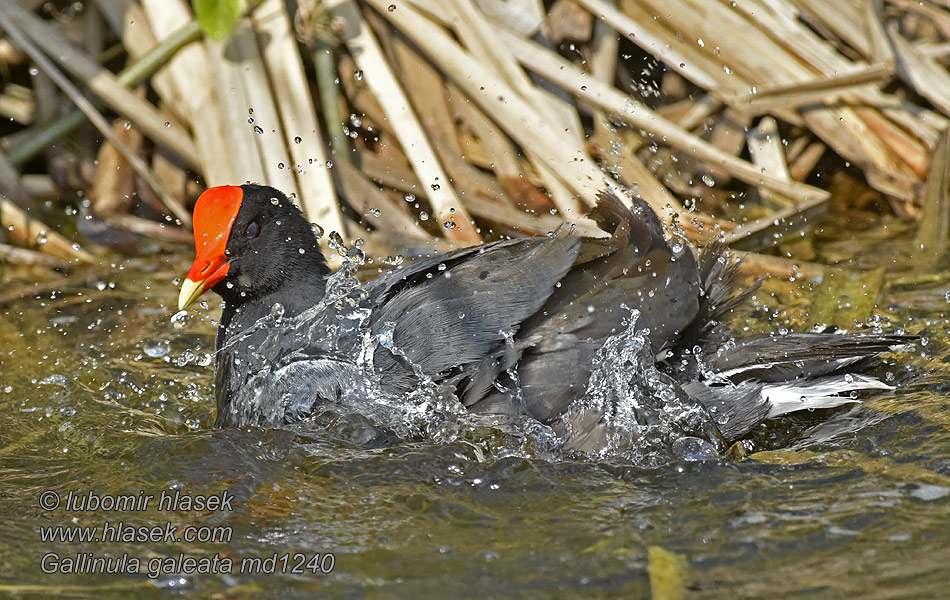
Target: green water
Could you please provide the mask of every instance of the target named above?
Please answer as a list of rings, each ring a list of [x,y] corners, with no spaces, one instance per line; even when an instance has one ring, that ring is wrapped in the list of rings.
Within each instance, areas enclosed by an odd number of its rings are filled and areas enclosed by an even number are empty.
[[[471,445],[406,444],[384,449],[360,449],[311,432],[213,429],[212,371],[206,355],[213,347],[215,309],[198,309],[183,329],[171,324],[177,292],[174,282],[188,267],[180,252],[70,274],[24,294],[33,275],[8,271],[0,301],[0,513],[0,597],[170,598],[408,598],[522,597],[644,598],[651,596],[650,559],[662,549],[682,557],[684,597],[941,598],[950,579],[950,373],[944,293],[939,287],[889,292],[881,309],[895,326],[926,335],[928,344],[901,358],[894,369],[903,379],[897,393],[874,399],[853,416],[866,424],[856,432],[826,439],[818,429],[800,449],[758,453],[745,460],[674,464],[654,471],[613,464],[555,463],[522,458],[480,460]],[[117,521],[135,527],[207,527],[229,532],[229,541],[42,541],[45,527],[116,526]],[[177,492],[194,496],[233,494],[231,511],[160,510],[155,500],[142,511],[73,511],[63,507],[68,494],[159,495]],[[801,321],[810,290],[799,282],[768,284],[742,323],[757,330]],[[874,239],[826,246],[844,259],[882,264],[900,272],[911,260]],[[60,574],[64,559],[89,555],[140,559],[139,575]],[[218,555],[218,573],[162,574],[165,561]],[[43,491],[58,493],[60,505],[51,511],[39,506]],[[262,573],[268,559],[278,572]]]

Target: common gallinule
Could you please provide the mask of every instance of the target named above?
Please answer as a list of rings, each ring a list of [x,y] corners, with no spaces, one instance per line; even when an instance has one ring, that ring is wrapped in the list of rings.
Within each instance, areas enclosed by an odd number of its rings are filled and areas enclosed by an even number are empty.
[[[909,337],[883,334],[796,333],[735,339],[720,320],[751,291],[733,291],[736,269],[727,262],[722,244],[713,243],[696,258],[681,239],[666,240],[656,214],[639,200],[629,209],[614,197],[605,194],[590,215],[610,238],[584,239],[565,228],[547,237],[500,241],[429,257],[395,269],[361,286],[340,283],[348,277],[331,275],[310,222],[282,192],[262,185],[212,187],[200,196],[193,211],[197,256],[180,290],[180,310],[211,289],[225,300],[216,342],[217,426],[280,427],[303,420],[327,403],[345,404],[381,393],[397,400],[421,386],[432,386],[472,413],[541,423],[555,434],[563,450],[584,454],[618,451],[645,442],[652,432],[661,432],[662,442],[692,441],[702,452],[719,451],[767,419],[803,409],[828,408],[855,401],[858,390],[889,388],[879,380],[862,374],[879,354],[910,342]]]

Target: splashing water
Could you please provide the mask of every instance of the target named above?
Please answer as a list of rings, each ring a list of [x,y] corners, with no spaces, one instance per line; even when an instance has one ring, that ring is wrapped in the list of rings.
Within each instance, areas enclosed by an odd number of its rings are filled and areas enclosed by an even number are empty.
[[[666,375],[656,369],[645,330],[636,328],[639,312],[633,309],[626,329],[608,339],[595,357],[586,393],[571,405],[560,432],[527,416],[472,415],[463,407],[452,386],[437,383],[395,343],[394,322],[371,328],[372,300],[353,275],[362,254],[343,252],[347,262],[327,282],[326,295],[319,303],[295,317],[286,318],[280,305],[245,332],[235,337],[219,356],[219,369],[226,369],[230,346],[252,347],[251,364],[234,371],[250,373],[233,391],[242,398],[232,404],[262,415],[262,423],[273,426],[308,416],[315,425],[340,431],[340,423],[347,423],[347,442],[394,439],[449,443],[465,439],[498,456],[542,455],[551,458],[575,451],[570,416],[599,414],[608,442],[597,458],[619,458],[639,465],[655,465],[674,460],[703,460],[719,456],[720,440],[710,415]],[[379,352],[391,354],[415,375],[415,389],[407,394],[387,393],[375,364]],[[505,392],[518,399],[522,394],[516,366],[509,369]],[[514,331],[504,333],[509,346],[514,346]],[[361,426],[353,428],[354,418]]]
[[[601,415],[599,425],[608,442],[604,449],[596,452],[598,458],[620,457],[627,461],[643,466],[654,466],[678,459],[693,460],[719,457],[720,437],[706,409],[693,400],[667,375],[657,370],[648,338],[649,330],[636,327],[640,311],[622,306],[631,313],[626,329],[608,338],[593,360],[592,371],[585,394],[573,403],[564,419],[566,449],[574,448],[578,433],[572,425],[587,417]]]

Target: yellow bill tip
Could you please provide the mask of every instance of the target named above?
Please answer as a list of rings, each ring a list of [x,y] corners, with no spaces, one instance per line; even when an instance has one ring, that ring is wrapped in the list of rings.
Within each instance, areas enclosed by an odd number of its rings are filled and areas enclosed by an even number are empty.
[[[201,296],[204,282],[200,281],[197,282],[190,279],[186,278],[182,284],[178,302],[178,306],[179,310],[183,310],[192,304]]]

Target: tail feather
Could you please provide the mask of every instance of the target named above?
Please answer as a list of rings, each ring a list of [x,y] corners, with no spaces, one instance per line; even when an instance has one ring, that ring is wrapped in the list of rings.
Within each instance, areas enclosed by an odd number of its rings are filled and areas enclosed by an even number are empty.
[[[769,404],[768,418],[780,416],[801,410],[807,410],[832,408],[847,404],[859,402],[856,392],[864,390],[891,390],[896,389],[874,377],[857,374],[844,374],[803,381],[798,381],[782,384],[765,385],[761,392],[762,396]]]
[[[880,354],[902,348],[917,340],[915,336],[889,334],[835,333],[792,333],[785,335],[775,335],[751,337],[738,341],[736,345],[709,357],[706,362],[706,369],[719,379],[727,379],[733,382],[751,379],[766,382],[783,383],[792,379],[806,377],[822,377],[847,368],[854,371],[861,371],[871,367]]]
[[[704,406],[716,422],[722,436],[728,441],[740,439],[765,420],[804,410],[826,409],[861,402],[856,392],[875,390],[894,390],[893,386],[888,385],[874,377],[857,374],[839,374],[812,380],[798,380],[781,383],[765,383],[747,380],[737,384],[713,384],[709,382],[691,382],[682,387],[694,399]]]

